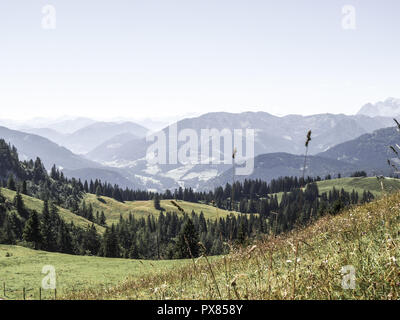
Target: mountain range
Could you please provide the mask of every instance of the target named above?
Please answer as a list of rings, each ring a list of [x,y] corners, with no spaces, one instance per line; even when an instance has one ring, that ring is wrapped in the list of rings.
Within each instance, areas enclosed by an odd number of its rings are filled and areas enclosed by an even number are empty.
[[[399,162],[399,160],[394,152],[390,149],[390,145],[396,148],[398,152],[400,151],[396,146],[400,144],[400,135],[397,129],[398,128],[391,127],[377,130],[370,134],[365,134],[357,138],[338,145],[318,155],[322,157],[333,159],[353,165],[362,170],[366,170],[372,174],[381,174],[386,173],[391,170],[387,163],[388,159],[394,162]]]
[[[96,148],[108,140],[120,135],[126,134],[130,134],[132,139],[145,137],[148,132],[148,129],[142,126],[132,122],[96,122],[68,134],[63,134],[51,128],[37,128],[29,129],[26,131],[40,135],[41,135],[58,144],[67,148],[77,154],[85,154]]]
[[[285,153],[271,153],[259,155],[254,159],[254,171],[249,175],[243,176],[235,175],[235,181],[242,181],[246,179],[260,179],[265,181],[269,181],[274,178],[286,176],[294,176],[301,177],[303,174],[303,170],[305,158],[303,155],[296,155]],[[319,176],[323,178],[328,175],[335,177],[339,174],[347,176],[358,170],[356,165],[338,160],[327,158],[320,156],[307,156],[305,176],[315,177]],[[231,168],[211,180],[201,184],[199,188],[203,190],[210,188],[214,188],[218,186],[223,186],[227,183],[232,183],[233,175],[233,168]]]
[[[375,117],[379,116],[384,117],[396,117],[400,115],[400,99],[393,98],[389,98],[383,101],[380,101],[374,104],[370,103],[365,104],[360,110],[357,114],[360,115],[365,115],[371,117]]]
[[[390,127],[377,130],[370,134],[365,134],[357,138],[337,145],[324,152],[318,154],[314,156],[308,156],[306,164],[305,176],[309,176],[314,177],[318,176],[323,177],[329,174],[333,177],[338,175],[347,176],[357,171],[365,171],[367,174],[376,176],[381,175],[388,176],[394,174],[394,169],[388,165],[387,160],[399,166],[400,160],[390,148],[391,145],[396,148],[399,154],[400,134],[396,128]],[[304,161],[304,156],[295,155],[284,153],[273,153],[256,156],[255,159],[254,172],[248,176],[235,176],[235,179],[239,181],[246,179],[257,179],[268,180],[281,176],[296,176],[301,177],[303,173]],[[199,189],[205,189],[231,183],[233,176],[233,169],[231,168],[214,178],[201,185]]]
[[[64,172],[66,176],[89,180],[94,177],[103,181],[108,181],[112,183],[116,183],[123,187],[138,188],[146,187],[138,180],[137,182],[134,178],[128,179],[124,177],[123,173],[118,172],[118,170],[113,168],[108,168],[100,164],[73,153],[65,147],[62,147],[44,137],[37,135],[10,129],[4,127],[0,127],[0,138],[5,140],[8,143],[15,146],[19,153],[19,157],[21,161],[35,159],[39,157],[48,171],[54,164]]]
[[[239,114],[223,113],[210,113],[194,118],[183,119],[175,124],[178,131],[189,128],[197,133],[199,146],[206,141],[202,141],[201,130],[214,128],[220,131],[228,127],[233,133],[233,129],[242,129],[245,135],[245,129],[255,129],[255,156],[272,153],[284,153],[296,155],[302,155],[305,151],[304,144],[306,131],[312,130],[312,141],[309,151],[311,155],[321,153],[341,143],[348,141],[375,130],[393,125],[393,120],[388,117],[370,117],[362,115],[350,116],[345,115],[323,114],[309,116],[291,115],[283,117],[279,117],[263,112],[247,112]],[[220,164],[202,165],[195,161],[182,164],[149,164],[146,158],[146,153],[149,147],[153,142],[147,142],[145,138],[128,140],[125,136],[118,144],[113,141],[87,154],[87,158],[107,166],[118,168],[134,175],[145,183],[150,181],[161,188],[167,185],[171,186],[171,178],[175,186],[187,186],[198,188],[205,185],[228,169],[230,165]],[[171,148],[169,144],[169,133],[173,127],[169,126],[161,130],[166,138],[168,155]],[[187,141],[182,141],[177,144],[179,149]],[[282,174],[277,168],[272,176]]]
[[[397,137],[392,117],[400,110],[399,99],[390,98],[382,102],[364,105],[356,115],[330,114],[320,114],[308,116],[292,115],[280,117],[264,112],[246,112],[237,114],[221,112],[210,113],[197,117],[183,119],[154,134],[165,134],[167,154],[174,149],[169,144],[169,133],[176,127],[179,133],[184,129],[192,129],[197,135],[199,145],[210,142],[210,137],[202,137],[201,131],[205,129],[229,130],[240,129],[245,136],[245,129],[255,129],[254,152],[255,169],[252,175],[246,177],[268,179],[289,175],[301,176],[302,172],[305,148],[304,144],[307,131],[312,129],[312,140],[309,145],[309,156],[305,173],[311,176],[341,173],[347,175],[354,171],[364,169],[371,174],[389,171],[386,159],[394,156],[389,153],[387,144],[396,142]],[[52,123],[43,127],[29,128],[24,132],[0,127],[0,137],[16,146],[23,159],[40,157],[48,170],[55,163],[67,176],[83,179],[99,179],[125,187],[161,190],[168,188],[172,189],[182,186],[205,189],[231,181],[232,177],[231,164],[199,164],[200,150],[196,151],[195,156],[185,163],[165,164],[150,164],[145,157],[151,143],[144,137],[150,133],[147,128],[132,122],[98,122],[83,118],[79,118],[76,132],[69,132],[65,122],[61,124],[62,130],[57,130]],[[224,144],[223,139],[217,155],[222,157]],[[178,150],[186,143],[184,139],[176,143]],[[44,124],[39,121],[37,125]]]

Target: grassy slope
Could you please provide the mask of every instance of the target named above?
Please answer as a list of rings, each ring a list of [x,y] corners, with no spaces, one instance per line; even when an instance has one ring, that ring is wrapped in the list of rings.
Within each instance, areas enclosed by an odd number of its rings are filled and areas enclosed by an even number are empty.
[[[90,289],[102,290],[123,281],[129,277],[139,278],[143,276],[149,276],[172,269],[187,263],[187,260],[153,261],[104,258],[100,257],[78,256],[56,253],[37,251],[17,246],[0,245],[0,280],[1,284],[0,297],[4,298],[3,295],[3,282],[6,282],[6,299],[21,299],[24,286],[27,290],[26,299],[39,299],[39,289],[42,280],[45,275],[41,273],[43,266],[48,265],[52,265],[56,268],[57,296],[68,293],[68,291]],[[41,296],[45,299],[52,299],[55,292],[43,291]],[[7,252],[12,256],[6,257]]]
[[[329,192],[334,187],[339,190],[343,188],[345,191],[350,192],[354,189],[361,197],[364,190],[369,191],[374,194],[374,196],[379,198],[382,194],[382,190],[381,185],[378,181],[376,177],[367,177],[363,178],[359,177],[350,177],[346,178],[327,180],[317,182],[320,194],[324,192]],[[400,179],[386,178],[383,183],[385,192],[391,192],[400,190]],[[283,192],[279,192],[281,193],[277,193],[279,203],[282,197]]]
[[[382,195],[381,185],[378,181],[376,177],[372,177],[360,178],[345,178],[322,181],[317,183],[321,194],[323,192],[328,192],[334,187],[338,189],[344,188],[344,190],[350,192],[354,189],[356,191],[361,195],[364,190],[368,190],[376,196],[378,197]],[[383,182],[385,192],[400,191],[400,179],[386,178]]]
[[[106,203],[100,202],[94,194],[86,194],[85,199],[87,204],[91,203],[95,213],[104,211],[107,219],[107,224],[117,223],[121,214],[126,218],[131,213],[138,217],[153,214],[156,218],[160,212],[154,208],[153,201],[135,201],[122,203],[107,197],[100,197]],[[373,177],[365,178],[347,178],[335,179],[317,182],[320,193],[329,191],[334,187],[339,189],[343,188],[350,193],[353,189],[361,195],[364,190],[369,190],[377,197],[382,196],[381,184]],[[189,214],[193,210],[199,214],[202,210],[206,219],[213,219],[226,216],[231,213],[226,210],[218,209],[212,206],[204,204],[181,201],[177,201],[180,206]],[[386,178],[384,182],[385,191],[389,191],[400,190],[400,180],[396,179]],[[172,205],[169,200],[161,200],[161,206],[167,211],[180,213],[176,207]],[[283,193],[278,193],[278,199],[281,199]]]
[[[89,224],[93,224],[86,219],[71,212],[70,211],[60,207],[59,208],[59,213],[63,220],[68,223],[73,222],[76,226],[85,227]],[[40,214],[43,208],[43,201],[41,200],[24,195],[22,195],[23,200],[26,207],[32,210],[36,210]],[[16,192],[5,188],[1,188],[1,192],[9,201],[13,201],[16,194]],[[100,233],[104,232],[104,228],[96,224],[96,228]]]
[[[156,217],[158,217],[160,211],[155,209],[153,201],[135,201],[122,203],[107,197],[100,197],[106,203],[100,202],[94,194],[86,194],[85,201],[87,205],[91,203],[94,209],[94,213],[103,211],[107,219],[107,224],[117,223],[121,214],[125,218],[131,213],[135,215],[135,217],[145,216],[152,214]],[[182,201],[176,201],[189,215],[193,209],[198,215],[202,210],[206,219],[213,219],[231,214],[231,212],[213,207],[213,206],[197,203],[193,203]],[[179,213],[179,210],[172,204],[170,200],[161,200],[161,207],[166,211]]]
[[[143,277],[140,281],[132,279],[117,286],[108,291],[89,291],[73,294],[66,297],[72,299],[134,299],[138,298],[155,299],[167,297],[173,299],[337,299],[400,299],[400,192],[366,205],[355,207],[336,216],[326,216],[306,228],[275,238],[272,236],[263,241],[258,242],[256,246],[237,250],[223,258],[217,259],[209,266],[203,258],[198,261],[195,269],[192,264],[176,269],[172,272]],[[356,272],[356,290],[344,290],[341,285],[343,277],[341,273],[342,266],[353,265]]]

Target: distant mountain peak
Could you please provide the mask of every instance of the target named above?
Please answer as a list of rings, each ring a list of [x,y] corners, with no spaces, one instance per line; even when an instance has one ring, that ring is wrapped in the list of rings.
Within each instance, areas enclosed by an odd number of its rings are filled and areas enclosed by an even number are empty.
[[[360,110],[357,114],[360,115],[364,115],[372,117],[380,116],[385,117],[394,117],[400,115],[400,99],[390,97],[383,101],[380,101],[374,104],[370,103],[365,104]]]

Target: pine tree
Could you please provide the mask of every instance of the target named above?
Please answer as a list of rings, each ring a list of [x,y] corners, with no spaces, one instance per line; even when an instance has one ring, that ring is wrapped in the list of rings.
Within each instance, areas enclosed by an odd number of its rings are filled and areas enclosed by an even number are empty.
[[[139,257],[138,248],[136,244],[136,242],[133,242],[129,250],[129,258],[132,259],[138,259]]]
[[[22,183],[21,192],[22,194],[26,195],[28,194],[27,189],[27,183],[25,179]]]
[[[0,230],[0,243],[5,244],[15,244],[16,241],[15,241],[17,237],[16,234],[12,219],[7,213],[2,227]]]
[[[189,217],[183,226],[181,231],[178,236],[178,240],[175,247],[176,255],[178,259],[196,257],[199,255],[199,241],[198,234],[193,223]]]
[[[34,247],[34,249],[39,249],[42,241],[39,218],[36,212],[37,211],[32,211],[29,218],[26,223],[24,228],[23,235],[23,239],[28,242],[32,243]]]
[[[114,223],[111,228],[107,228],[103,238],[102,253],[103,257],[120,257],[120,253],[118,239],[115,230]]]
[[[92,225],[87,228],[85,234],[84,232],[83,241],[83,246],[84,250],[88,251],[92,255],[97,255],[100,245],[100,241],[99,236],[95,227],[93,223]]]
[[[51,209],[51,213],[49,210],[48,201],[45,199],[41,219],[41,230],[43,241],[43,249],[49,251],[56,251],[56,241],[57,237],[56,228],[56,219],[57,211],[56,207],[52,204]]]
[[[59,227],[57,234],[57,251],[65,253],[72,254],[74,253],[73,245],[73,241],[69,230],[68,229],[67,225],[63,222],[62,222]]]
[[[159,195],[157,194],[155,194],[153,200],[154,204],[154,208],[157,210],[161,210],[160,199]]]
[[[15,196],[13,203],[16,209],[16,210],[20,216],[24,218],[28,218],[28,213],[25,207],[21,194],[20,194],[18,190]]]
[[[16,191],[16,186],[15,181],[13,175],[10,175],[7,182],[7,188],[11,190]]]
[[[238,233],[238,241],[240,244],[244,244],[246,240],[247,230],[246,225],[244,219],[242,219],[239,226]]]
[[[105,226],[106,224],[106,218],[104,213],[102,210],[100,217],[100,225]]]
[[[93,210],[92,204],[89,204],[89,205],[86,217],[89,221],[93,222],[94,221]]]
[[[101,187],[99,186],[97,186],[96,191],[96,197],[99,198],[102,194]]]

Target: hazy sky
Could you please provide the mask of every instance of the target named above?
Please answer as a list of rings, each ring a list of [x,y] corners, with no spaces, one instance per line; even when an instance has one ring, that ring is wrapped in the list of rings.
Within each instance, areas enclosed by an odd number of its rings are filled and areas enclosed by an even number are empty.
[[[400,97],[399,79],[400,63],[400,0],[275,0],[140,0],[1,0],[0,8],[0,118],[22,119],[37,116],[75,115],[79,116],[140,118],[197,114],[213,111],[266,111],[274,114],[355,113],[365,103],[384,99],[390,96]],[[56,10],[56,30],[42,29],[43,5],[52,4]],[[356,16],[356,30],[346,30],[342,28],[343,5],[354,5]]]

